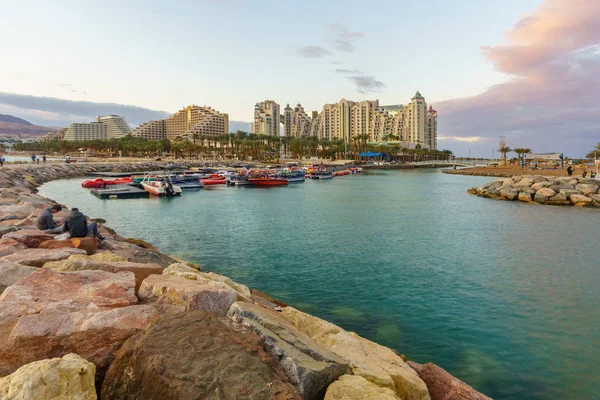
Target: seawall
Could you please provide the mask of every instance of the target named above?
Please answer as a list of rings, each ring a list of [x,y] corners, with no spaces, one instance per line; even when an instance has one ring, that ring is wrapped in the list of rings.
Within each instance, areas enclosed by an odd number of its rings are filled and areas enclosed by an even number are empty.
[[[488,399],[434,364],[407,363],[398,353],[326,321],[305,313],[223,276],[162,253],[147,242],[123,237],[103,225],[101,232],[106,239],[99,243],[93,238],[59,240],[35,227],[37,215],[52,202],[38,195],[36,188],[45,182],[109,171],[129,172],[184,169],[205,163],[86,163],[13,166],[0,171],[0,398],[50,398],[48,393],[57,393],[67,398],[150,398],[173,399],[204,398],[299,399]],[[66,215],[67,209],[53,216],[57,220]]]

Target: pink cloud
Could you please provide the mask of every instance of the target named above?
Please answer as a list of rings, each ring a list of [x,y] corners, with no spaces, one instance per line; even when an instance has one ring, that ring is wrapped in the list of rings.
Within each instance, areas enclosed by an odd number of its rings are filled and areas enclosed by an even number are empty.
[[[508,44],[482,47],[483,55],[500,71],[508,74],[508,80],[488,89],[480,95],[437,103],[440,119],[440,135],[462,137],[485,136],[492,137],[505,136],[516,145],[551,151],[564,148],[571,153],[585,154],[593,143],[594,129],[598,129],[598,117],[600,109],[600,13],[600,5],[597,0],[547,0],[534,13],[523,18],[507,34]],[[600,134],[596,130],[596,140]]]

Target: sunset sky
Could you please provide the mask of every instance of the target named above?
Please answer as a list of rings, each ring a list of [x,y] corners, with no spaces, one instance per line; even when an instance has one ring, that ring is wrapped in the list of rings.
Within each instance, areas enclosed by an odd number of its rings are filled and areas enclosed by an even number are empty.
[[[45,126],[67,126],[69,122],[90,120],[96,115],[109,113],[122,114],[133,125],[174,112],[188,104],[209,105],[230,115],[232,121],[251,122],[254,103],[269,98],[283,105],[301,103],[308,111],[321,110],[323,104],[346,98],[352,100],[379,99],[381,105],[407,103],[418,89],[439,112],[439,147],[453,150],[458,155],[490,156],[503,135],[511,147],[529,147],[538,152],[563,152],[573,157],[584,156],[600,138],[600,6],[597,0],[434,0],[423,2],[382,0],[374,3],[353,0],[288,2],[276,1],[209,0],[169,2],[151,1],[30,1],[25,3],[1,1],[0,113],[14,115]]]

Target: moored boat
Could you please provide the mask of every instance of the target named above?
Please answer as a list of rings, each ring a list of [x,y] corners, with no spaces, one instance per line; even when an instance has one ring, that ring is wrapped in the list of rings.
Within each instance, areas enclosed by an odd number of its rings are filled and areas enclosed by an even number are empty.
[[[277,175],[277,177],[281,178],[286,179],[288,183],[292,183],[303,182],[305,181],[305,175],[303,171],[292,170],[292,171],[287,172],[283,172]]]
[[[229,177],[227,180],[227,185],[230,186],[240,186],[249,185],[251,184],[249,180],[248,179],[248,175],[236,175]]]
[[[134,179],[125,177],[126,178],[107,179],[99,178],[91,180],[87,180],[82,183],[82,187],[87,188],[100,188],[113,185],[124,184],[131,183]]]
[[[181,194],[182,190],[179,186],[173,185],[171,182],[154,180],[149,180],[151,176],[147,176],[148,179],[145,179],[140,182],[140,184],[144,190],[155,196],[176,196]]]
[[[200,178],[200,181],[205,185],[223,185],[227,183],[227,182],[224,176],[217,174],[211,174],[206,178]]]
[[[287,179],[270,176],[266,174],[262,174],[257,176],[249,177],[248,180],[253,186],[278,186],[287,185],[288,183]]]
[[[333,173],[330,171],[325,170],[322,170],[314,172],[311,175],[311,179],[322,179],[320,180],[327,179],[332,179],[333,177]]]

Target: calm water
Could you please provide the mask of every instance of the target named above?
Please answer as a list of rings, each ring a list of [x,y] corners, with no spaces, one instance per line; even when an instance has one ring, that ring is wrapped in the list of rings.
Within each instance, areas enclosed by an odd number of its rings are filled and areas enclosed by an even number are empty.
[[[166,199],[99,200],[78,186],[82,179],[50,182],[41,188],[41,194],[80,209],[89,216],[106,218],[108,225],[124,235],[139,237],[154,243],[165,252],[178,255],[258,289],[288,303],[390,347],[421,363],[431,360],[495,399],[598,399],[600,344],[600,244],[598,240],[599,210],[547,207],[488,200],[464,194],[467,188],[486,182],[489,178],[451,176],[438,172],[388,171],[292,185],[282,188],[212,188],[186,193],[180,198]]]

